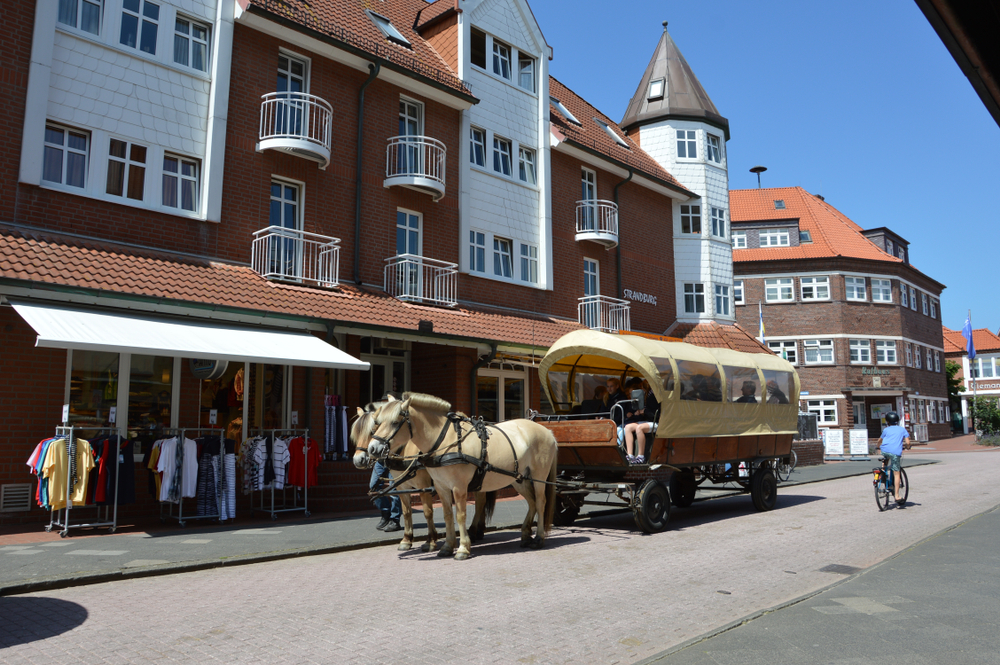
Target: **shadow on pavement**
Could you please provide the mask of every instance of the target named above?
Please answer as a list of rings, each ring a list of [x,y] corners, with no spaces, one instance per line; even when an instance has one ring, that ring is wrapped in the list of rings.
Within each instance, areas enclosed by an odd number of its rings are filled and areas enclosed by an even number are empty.
[[[520,547],[520,532],[515,530],[489,532],[481,542],[473,543],[471,551],[473,557],[503,555],[518,552],[524,552],[526,556],[534,550]],[[544,549],[548,550],[591,541],[595,530],[589,529],[582,531],[569,533],[564,529],[554,528],[552,532],[546,537]],[[399,552],[399,559],[425,559],[429,561],[450,559],[452,557],[438,557],[436,552],[423,552],[417,546],[412,549]],[[444,541],[443,536],[439,542],[439,549]]]
[[[0,631],[0,649],[50,638],[69,631],[84,623],[88,616],[87,610],[79,604],[59,599],[40,597],[15,597],[0,597],[0,617],[3,617],[3,627]]]

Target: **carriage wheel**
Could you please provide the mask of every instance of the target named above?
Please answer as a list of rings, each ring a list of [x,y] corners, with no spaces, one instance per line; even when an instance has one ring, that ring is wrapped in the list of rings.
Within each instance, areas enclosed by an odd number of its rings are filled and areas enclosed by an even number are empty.
[[[669,495],[673,505],[683,508],[689,507],[693,502],[697,488],[697,483],[693,469],[687,468],[672,474],[669,480]]]
[[[556,508],[553,520],[553,526],[566,527],[571,526],[580,513],[580,505],[575,501],[562,494],[557,494],[556,501]]]
[[[768,466],[763,466],[754,470],[751,478],[750,487],[751,498],[754,506],[758,511],[763,512],[772,510],[776,506],[777,492],[777,482],[772,469]]]
[[[641,486],[634,496],[633,501],[633,513],[637,525],[644,533],[654,533],[664,530],[667,526],[669,518],[670,498],[666,487],[656,479],[648,479]]]

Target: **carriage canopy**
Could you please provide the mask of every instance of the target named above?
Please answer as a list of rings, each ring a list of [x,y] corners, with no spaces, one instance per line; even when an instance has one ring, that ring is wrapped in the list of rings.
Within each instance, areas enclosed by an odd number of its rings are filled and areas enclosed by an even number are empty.
[[[633,335],[614,335],[591,330],[578,330],[565,335],[552,346],[541,362],[539,371],[541,383],[556,413],[568,414],[578,410],[583,402],[594,397],[595,389],[613,377],[621,381],[623,389],[629,377],[646,379],[660,404],[660,413],[656,438],[711,437],[761,434],[787,434],[797,432],[799,380],[794,368],[788,361],[771,354],[753,354],[718,348],[704,348],[681,342],[664,341]]]

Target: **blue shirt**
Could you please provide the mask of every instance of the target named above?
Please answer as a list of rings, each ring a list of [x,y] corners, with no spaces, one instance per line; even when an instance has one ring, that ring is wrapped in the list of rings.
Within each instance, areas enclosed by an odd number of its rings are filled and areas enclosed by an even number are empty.
[[[895,425],[886,428],[881,435],[882,442],[880,447],[883,453],[890,453],[896,455],[901,455],[903,450],[903,442],[908,436],[908,432],[903,426]]]

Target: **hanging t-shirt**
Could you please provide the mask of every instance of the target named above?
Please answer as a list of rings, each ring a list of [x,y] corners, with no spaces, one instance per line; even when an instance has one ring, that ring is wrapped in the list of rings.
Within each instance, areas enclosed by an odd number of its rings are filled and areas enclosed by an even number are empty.
[[[311,438],[307,441],[300,436],[289,440],[289,458],[287,478],[288,485],[301,487],[305,486],[307,479],[309,488],[318,485],[318,467],[322,457],[318,443]]]
[[[67,479],[72,467],[65,439],[59,439],[49,446],[42,469],[43,473],[48,480],[49,504],[55,511],[67,506]],[[90,472],[95,466],[93,454],[89,442],[82,439],[77,439],[75,454],[76,479],[69,496],[70,505],[85,505],[87,487]]]
[[[272,459],[275,476],[274,481],[274,489],[280,490],[284,488],[286,477],[286,468],[289,461],[289,450],[287,440],[283,439],[275,438],[273,442],[272,451]]]

